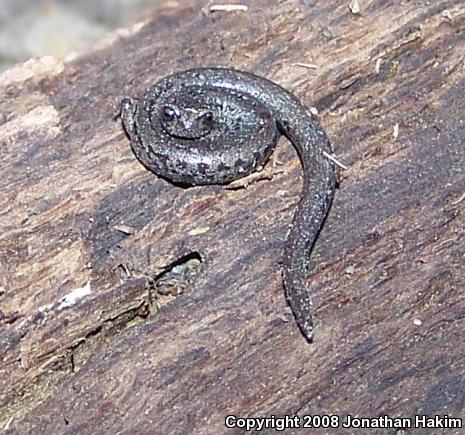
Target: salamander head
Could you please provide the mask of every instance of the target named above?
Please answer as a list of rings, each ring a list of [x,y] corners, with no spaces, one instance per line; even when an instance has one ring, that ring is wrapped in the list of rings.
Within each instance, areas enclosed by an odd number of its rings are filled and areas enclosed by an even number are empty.
[[[171,136],[186,139],[198,139],[210,133],[214,127],[214,117],[212,111],[207,109],[188,108],[170,104],[160,107],[158,115],[160,121],[165,131]]]

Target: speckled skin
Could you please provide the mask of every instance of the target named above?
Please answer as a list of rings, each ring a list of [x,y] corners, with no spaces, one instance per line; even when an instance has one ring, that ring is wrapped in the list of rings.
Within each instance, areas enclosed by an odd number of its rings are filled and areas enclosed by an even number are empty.
[[[333,163],[322,154],[323,150],[332,155],[330,143],[325,133],[314,116],[296,97],[278,85],[264,78],[249,73],[219,68],[205,68],[185,71],[164,78],[148,90],[139,101],[128,99],[123,100],[121,114],[125,130],[130,138],[133,150],[140,161],[153,172],[176,183],[196,184],[221,184],[245,176],[264,163],[271,153],[280,134],[285,135],[296,148],[302,162],[304,182],[301,197],[294,216],[292,228],[285,247],[283,259],[283,277],[286,295],[300,329],[308,341],[313,341],[313,326],[311,293],[306,284],[308,256],[328,211],[335,188],[335,173]]]

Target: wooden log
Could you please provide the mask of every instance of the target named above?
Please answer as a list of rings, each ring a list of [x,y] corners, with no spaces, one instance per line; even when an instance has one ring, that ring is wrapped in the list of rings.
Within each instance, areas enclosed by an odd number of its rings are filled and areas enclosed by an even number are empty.
[[[464,258],[465,150],[464,45],[465,7],[462,1],[360,3],[359,14],[353,2],[251,1],[246,12],[211,12],[203,1],[163,3],[130,28],[117,31],[87,54],[65,63],[49,57],[29,61],[0,75],[0,428],[7,433],[226,433],[225,416],[249,417],[335,415],[338,433],[346,416],[375,417],[382,415],[411,418],[418,415],[464,418],[465,364],[465,265]],[[279,261],[301,187],[300,163],[291,145],[283,138],[265,170],[271,176],[234,190],[219,186],[182,189],[152,175],[135,160],[117,115],[122,97],[140,95],[145,88],[169,73],[197,66],[225,66],[255,72],[276,81],[316,109],[339,158],[347,164],[329,216],[312,255],[309,282],[315,291],[316,340],[309,346],[298,331],[284,297]]]

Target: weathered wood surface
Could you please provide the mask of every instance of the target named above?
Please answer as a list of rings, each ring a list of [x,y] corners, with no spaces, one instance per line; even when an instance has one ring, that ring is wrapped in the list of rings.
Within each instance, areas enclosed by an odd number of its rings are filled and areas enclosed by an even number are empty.
[[[249,12],[209,14],[202,1],[169,2],[147,14],[143,23],[119,33],[89,54],[64,64],[51,58],[27,62],[0,76],[0,430],[11,433],[223,433],[225,415],[251,416],[327,414],[373,417],[383,414],[408,417],[418,414],[465,417],[465,268],[464,264],[465,10],[464,1],[407,2],[365,1],[358,16],[349,11],[349,1],[316,1],[250,2]],[[196,66],[227,66],[259,73],[285,86],[317,110],[337,153],[350,168],[343,172],[332,210],[312,256],[317,325],[315,344],[309,346],[298,332],[284,298],[279,264],[284,242],[300,190],[300,165],[292,146],[283,138],[268,169],[276,172],[271,179],[253,182],[245,189],[230,190],[217,186],[180,189],[147,172],[135,159],[116,115],[121,97],[140,94],[144,88],[168,73]],[[187,274],[162,276],[165,285],[184,290],[180,295],[157,295],[154,282],[172,263],[191,258]],[[316,64],[316,70],[297,66],[299,62]]]

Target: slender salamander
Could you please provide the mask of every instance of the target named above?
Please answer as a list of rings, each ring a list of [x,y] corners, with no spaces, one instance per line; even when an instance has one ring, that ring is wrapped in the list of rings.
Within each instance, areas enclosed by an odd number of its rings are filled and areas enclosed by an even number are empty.
[[[139,100],[127,99],[122,100],[121,116],[125,130],[130,139],[135,155],[151,171],[175,183],[194,185],[227,183],[250,174],[257,167],[263,165],[273,150],[280,135],[286,136],[297,150],[303,167],[303,188],[283,255],[283,278],[287,299],[302,333],[310,343],[313,339],[313,325],[311,291],[306,285],[308,256],[329,209],[334,192],[336,179],[334,165],[323,153],[332,154],[331,145],[323,129],[307,107],[293,95],[280,86],[264,78],[250,73],[220,68],[201,68],[177,73],[164,78],[147,90]]]

